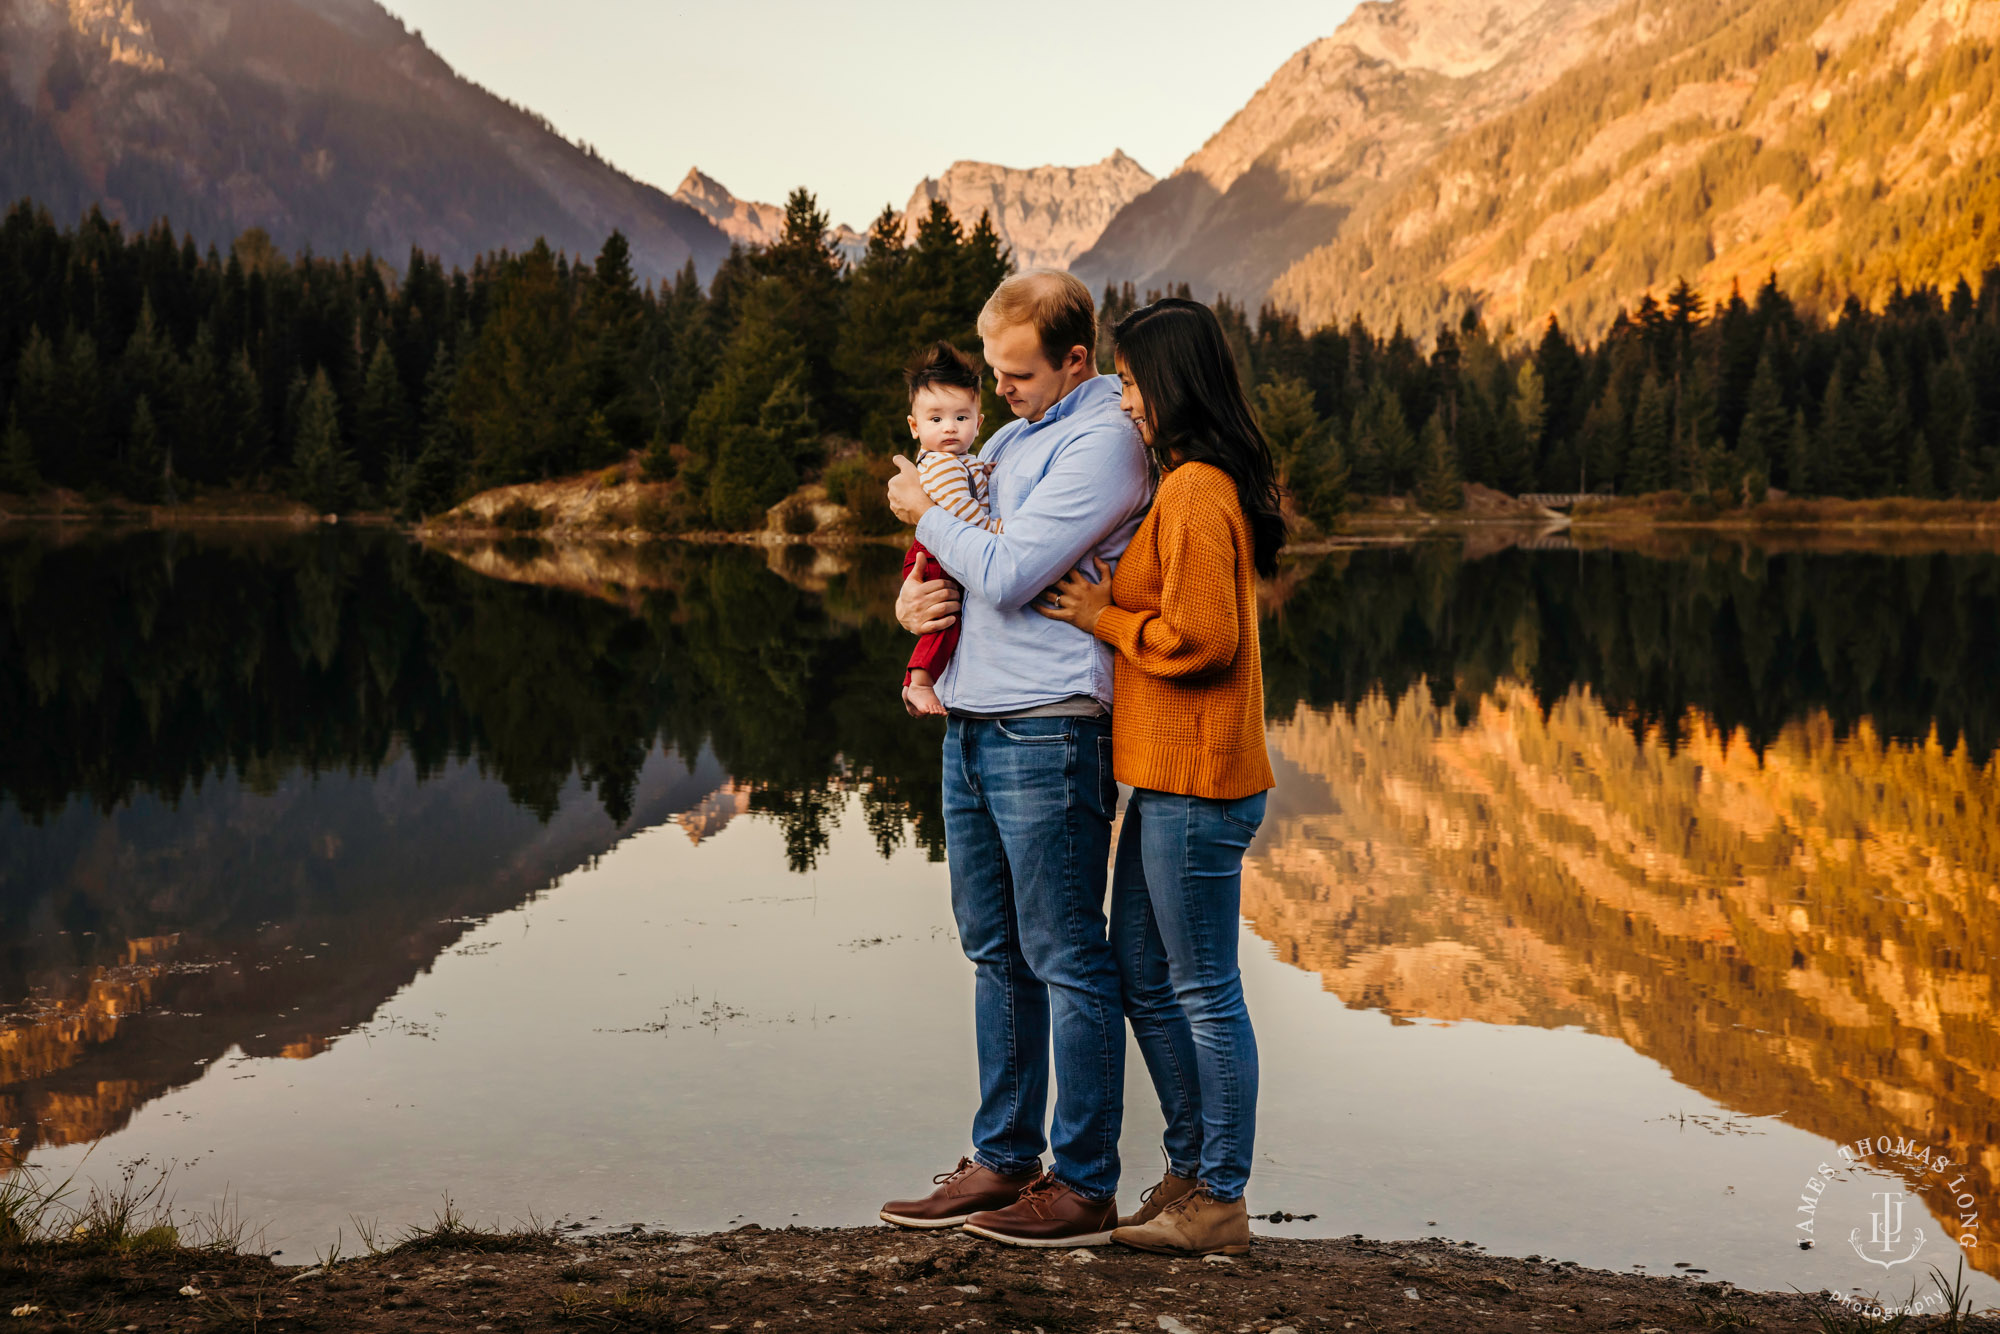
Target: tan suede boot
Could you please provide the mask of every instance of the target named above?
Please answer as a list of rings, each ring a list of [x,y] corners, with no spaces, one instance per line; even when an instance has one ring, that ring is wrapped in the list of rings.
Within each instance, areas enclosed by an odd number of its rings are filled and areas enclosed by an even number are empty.
[[[1198,1182],[1194,1179],[1175,1176],[1169,1170],[1161,1180],[1142,1194],[1140,1210],[1119,1220],[1121,1226],[1132,1227],[1149,1223],[1168,1206],[1197,1188]]]
[[[1146,1251],[1173,1255],[1244,1254],[1250,1249],[1251,1237],[1247,1207],[1243,1199],[1227,1202],[1216,1201],[1204,1188],[1198,1187],[1165,1206],[1155,1218],[1143,1225],[1116,1228],[1111,1234],[1112,1241]]]

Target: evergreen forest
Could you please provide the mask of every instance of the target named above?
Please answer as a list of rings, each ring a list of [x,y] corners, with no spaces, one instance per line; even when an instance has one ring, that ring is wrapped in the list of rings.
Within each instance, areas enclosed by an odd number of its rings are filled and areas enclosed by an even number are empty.
[[[373,257],[284,256],[259,232],[204,251],[163,223],[131,237],[94,210],[72,229],[22,202],[0,224],[0,492],[27,496],[55,486],[92,498],[169,504],[214,491],[283,492],[323,512],[378,509],[412,520],[441,512],[477,490],[601,469],[637,457],[670,498],[641,516],[659,532],[762,527],[769,506],[815,479],[867,529],[892,530],[879,485],[907,438],[899,370],[916,347],[941,336],[976,350],[976,312],[1012,262],[986,218],[968,230],[937,203],[907,246],[895,214],[885,209],[858,264],[843,263],[812,194],[791,196],[784,239],[767,248],[735,250],[705,286],[691,267],[662,286],[636,282],[625,238],[614,233],[591,261],[535,246],[479,259],[468,274],[414,252],[401,273]],[[1853,300],[1824,313],[1797,304],[1773,281],[1710,303],[1686,281],[1619,312],[1596,343],[1576,338],[1553,317],[1525,336],[1486,327],[1475,311],[1432,331],[1372,330],[1358,318],[1308,329],[1288,312],[1216,302],[1300,516],[1329,527],[1356,495],[1406,496],[1427,509],[1456,508],[1469,481],[1514,493],[1681,493],[1724,508],[1766,496],[2000,498],[2000,266],[1978,284],[1893,290],[1878,311]],[[1103,293],[1105,327],[1150,296],[1125,287]],[[989,394],[987,431],[1007,417]]]

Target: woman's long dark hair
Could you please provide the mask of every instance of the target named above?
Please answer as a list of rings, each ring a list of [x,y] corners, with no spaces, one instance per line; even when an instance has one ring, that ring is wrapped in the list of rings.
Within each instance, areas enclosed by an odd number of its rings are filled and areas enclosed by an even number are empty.
[[[1287,538],[1287,524],[1280,507],[1280,490],[1271,451],[1246,400],[1234,360],[1217,317],[1207,306],[1184,298],[1166,298],[1138,308],[1114,328],[1114,350],[1138,388],[1153,434],[1152,450],[1164,461],[1176,453],[1182,462],[1203,462],[1216,467],[1232,478],[1251,530],[1254,568],[1267,577],[1275,573],[1277,553]]]

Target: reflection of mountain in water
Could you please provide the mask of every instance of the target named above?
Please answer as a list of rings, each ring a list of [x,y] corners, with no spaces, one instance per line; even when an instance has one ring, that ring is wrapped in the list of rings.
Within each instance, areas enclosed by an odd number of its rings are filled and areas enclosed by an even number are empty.
[[[1842,1143],[1883,1132],[1919,1136],[1974,1164],[1982,1200],[2000,1189],[2000,1038],[1991,1021],[2000,999],[2000,760],[1973,761],[1964,747],[1885,742],[1866,725],[1841,738],[1823,714],[1787,725],[1761,755],[1690,710],[1671,748],[1657,729],[1640,736],[1581,689],[1545,713],[1528,690],[1506,684],[1483,699],[1464,723],[1415,688],[1393,705],[1378,695],[1349,712],[1301,712],[1270,732],[1281,767],[1278,803],[1246,876],[1244,912],[1281,958],[1318,974],[1348,1005],[1436,1019],[1589,1028],[1659,1060],[1676,1079],[1748,1114],[1771,1114]]]
[[[461,761],[421,781],[407,756],[394,757],[372,776],[294,774],[263,794],[230,780],[209,783],[173,808],[144,797],[105,817],[80,802],[32,830],[12,811],[0,816],[0,847],[33,847],[42,886],[9,950],[18,973],[8,992],[28,1002],[0,1021],[0,1141],[0,1162],[41,1145],[87,1141],[120,1128],[143,1103],[199,1077],[205,1065],[236,1048],[253,1057],[310,1057],[361,1025],[483,918],[525,903],[557,877],[607,850],[627,833],[699,808],[727,777],[706,753],[692,767],[656,751],[641,767],[629,824],[615,825],[575,782],[546,822],[514,803],[503,785]]]
[[[310,1056],[365,1021],[480,918],[515,906],[633,829],[679,817],[697,839],[752,811],[782,824],[797,867],[809,867],[846,792],[859,790],[872,834],[886,851],[917,835],[935,848],[935,738],[901,714],[895,692],[906,641],[870,610],[895,577],[894,551],[865,553],[858,573],[830,573],[817,594],[779,576],[759,551],[661,546],[648,552],[646,580],[623,605],[484,578],[386,533],[85,536],[0,543],[0,904],[0,1155],[103,1134],[234,1047],[256,1056]]]

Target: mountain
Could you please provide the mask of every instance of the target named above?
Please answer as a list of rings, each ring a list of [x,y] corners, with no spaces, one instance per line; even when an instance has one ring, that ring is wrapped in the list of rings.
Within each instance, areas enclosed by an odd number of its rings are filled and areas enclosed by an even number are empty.
[[[1142,287],[1187,281],[1202,296],[1222,291],[1254,304],[1294,261],[1333,238],[1352,214],[1364,213],[1400,180],[1419,168],[1456,135],[1517,104],[1585,56],[1626,39],[1619,28],[1599,29],[1615,0],[1395,0],[1361,4],[1333,35],[1298,51],[1230,121],[1173,173],[1122,208],[1091,247],[1069,266],[1090,284],[1131,281]]]
[[[250,227],[262,227],[281,248],[376,254],[397,262],[414,245],[462,266],[484,251],[523,248],[539,235],[564,251],[593,255],[614,228],[626,233],[641,277],[668,277],[692,259],[705,275],[727,254],[729,239],[700,212],[630,177],[556,133],[545,120],[464,80],[374,0],[0,0],[0,198],[32,197],[66,220],[95,203],[129,224],[146,225],[163,216],[205,241],[225,243]]]
[[[1048,166],[1020,169],[969,161],[957,161],[941,177],[927,177],[917,185],[902,215],[907,240],[914,241],[917,221],[927,214],[933,201],[943,200],[961,224],[969,229],[987,212],[1003,243],[1012,248],[1018,268],[1063,267],[1090,245],[1120,208],[1152,186],[1156,178],[1120,150],[1085,168]],[[698,212],[736,243],[751,246],[770,245],[782,235],[786,210],[780,205],[743,200],[697,168],[692,168],[672,197]],[[849,262],[858,262],[867,249],[867,236],[842,223],[830,235]]]
[[[1119,149],[1101,161],[1085,167],[1046,166],[1018,169],[971,161],[957,161],[941,177],[924,179],[913,193],[903,215],[912,237],[916,221],[927,213],[933,201],[943,200],[960,223],[970,229],[986,211],[1002,241],[1012,248],[1018,268],[1064,268],[1094,244],[1112,218],[1131,201],[1156,185],[1156,177]]]
[[[2000,112],[2000,0],[1700,0],[1667,8],[1606,0],[1393,0],[1361,5],[1333,35],[1300,51],[1188,162],[1122,210],[1070,268],[1089,283],[1175,284],[1293,310],[1310,327],[1352,317],[1421,334],[1475,306],[1494,328],[1532,329],[1550,314],[1587,336],[1602,332],[1619,310],[1684,278],[1711,300],[1770,275],[1811,309],[1830,310],[1851,294],[1877,306],[1901,284],[1950,287],[2000,261]]]
[[[1603,328],[1619,306],[1685,277],[1712,298],[1776,273],[1780,284],[1810,305],[1829,310],[1851,294],[1877,306],[1901,284],[1949,287],[2000,261],[2000,118],[2000,1],[1975,0],[1702,0],[1650,16],[1513,110],[1448,145],[1366,219],[1295,263],[1275,283],[1271,295],[1314,323],[1357,313],[1420,331],[1474,303],[1495,323],[1531,327],[1549,313],[1588,333]]]
[[[693,166],[674,193],[673,199],[700,213],[725,234],[732,243],[752,247],[770,246],[782,237],[785,226],[784,206],[739,199],[724,185]],[[867,248],[867,237],[844,223],[833,226],[828,235],[848,262],[857,264]]]
[[[784,229],[785,213],[783,206],[738,199],[723,184],[692,166],[672,196],[677,201],[699,212],[734,242],[749,246],[768,246],[781,238]]]

